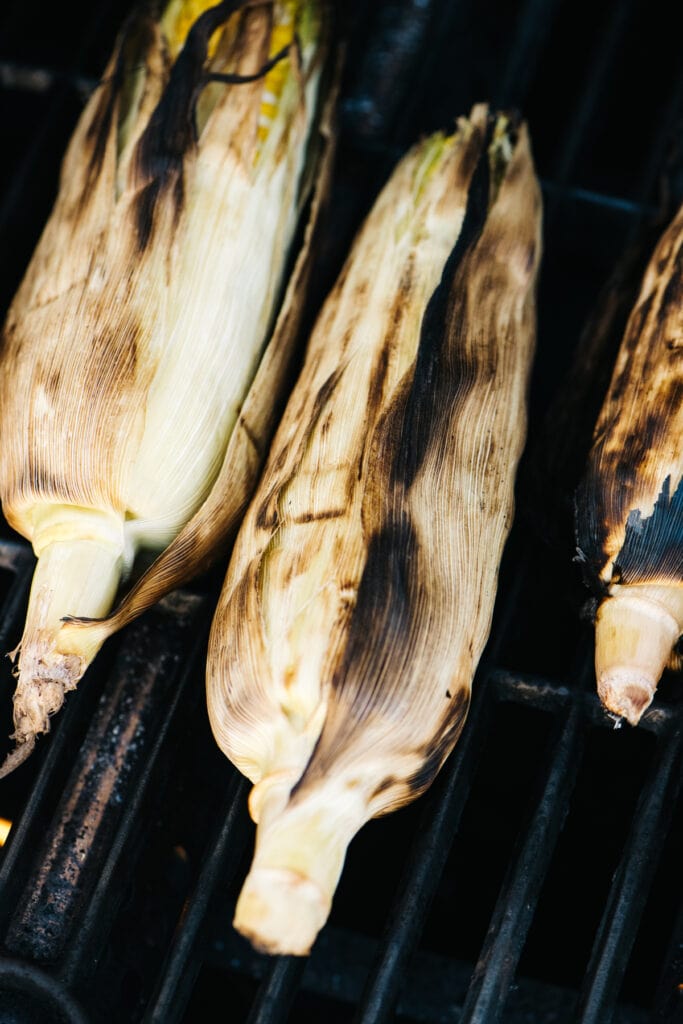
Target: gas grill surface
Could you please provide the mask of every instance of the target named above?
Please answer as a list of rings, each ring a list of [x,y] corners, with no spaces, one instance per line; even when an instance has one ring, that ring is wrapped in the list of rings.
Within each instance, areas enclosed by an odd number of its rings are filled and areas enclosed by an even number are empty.
[[[0,816],[14,823],[0,857],[0,1024],[191,1024],[195,1021],[450,1024],[656,1024],[683,1020],[682,680],[668,673],[639,728],[616,728],[595,697],[588,598],[574,563],[570,496],[583,462],[619,335],[653,243],[683,198],[683,9],[659,0],[405,0],[339,4],[348,41],[336,176],[308,315],[309,321],[334,279],[355,229],[399,156],[424,132],[449,126],[477,100],[519,110],[528,121],[545,203],[544,254],[539,291],[539,336],[530,401],[529,440],[519,475],[517,518],[505,553],[491,638],[475,683],[473,705],[462,738],[430,791],[413,805],[365,827],[351,846],[329,920],[308,960],[257,955],[231,927],[234,904],[251,858],[254,829],[246,810],[247,784],[216,749],[206,718],[203,671],[208,630],[225,562],[109,641],[28,762],[0,784]],[[0,315],[6,312],[54,199],[61,156],[82,106],[101,72],[132,0],[4,1],[0,14]],[[28,544],[0,523],[0,652],[12,651],[20,637],[34,559]],[[0,661],[0,756],[10,749],[12,680],[9,659]],[[599,327],[606,341],[590,379],[573,374],[578,351],[588,351]]]

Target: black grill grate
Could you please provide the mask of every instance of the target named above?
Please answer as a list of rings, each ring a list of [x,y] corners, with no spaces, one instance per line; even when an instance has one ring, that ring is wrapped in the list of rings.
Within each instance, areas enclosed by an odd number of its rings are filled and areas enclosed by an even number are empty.
[[[230,927],[234,902],[250,858],[253,829],[246,812],[247,785],[218,753],[210,734],[203,702],[203,656],[221,569],[161,605],[108,643],[33,758],[0,786],[0,814],[15,823],[0,857],[0,981],[3,1023],[185,1024],[218,1017],[253,1024],[422,1022],[472,1024],[638,1024],[681,1021],[683,976],[681,679],[669,676],[638,730],[614,730],[593,692],[590,626],[579,616],[585,595],[576,573],[565,509],[534,483],[531,468],[584,326],[608,277],[629,245],[641,266],[656,233],[682,196],[683,78],[678,50],[683,14],[661,0],[517,0],[400,0],[343,5],[349,38],[336,182],[310,315],[334,278],[352,234],[398,155],[422,132],[448,125],[478,99],[516,105],[528,117],[546,204],[545,253],[539,296],[539,345],[532,390],[529,444],[520,476],[519,515],[505,554],[494,626],[464,736],[431,790],[412,806],[366,827],[352,844],[329,921],[308,960],[260,957]],[[0,13],[0,91],[4,143],[0,174],[0,310],[5,311],[53,201],[59,162],[83,99],[101,71],[131,0],[29,5],[7,0]],[[33,562],[29,547],[4,525],[0,531],[0,648],[8,652],[19,640]],[[10,723],[11,673],[7,658],[1,664],[0,722]],[[591,424],[594,396],[578,411],[577,447]],[[556,507],[559,525],[547,527],[551,544],[537,532]],[[566,467],[562,487],[581,464],[580,448]]]

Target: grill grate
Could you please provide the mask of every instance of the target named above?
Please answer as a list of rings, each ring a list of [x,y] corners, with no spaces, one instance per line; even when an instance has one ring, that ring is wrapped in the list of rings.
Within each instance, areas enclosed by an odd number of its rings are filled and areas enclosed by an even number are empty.
[[[641,1024],[682,1019],[683,907],[679,878],[682,853],[682,680],[671,675],[638,729],[615,731],[593,692],[590,626],[579,617],[585,595],[571,560],[571,535],[565,522],[545,545],[532,508],[541,498],[522,467],[518,519],[506,550],[492,637],[478,675],[470,717],[460,743],[430,791],[415,804],[366,827],[351,846],[330,919],[309,959],[260,957],[229,927],[236,896],[250,858],[254,830],[246,812],[247,785],[214,748],[203,703],[203,656],[222,568],[173,596],[107,644],[32,759],[0,786],[0,814],[15,822],[0,859],[0,985],[6,1024],[188,1024],[212,1016],[217,999],[232,1022],[460,1024]],[[529,465],[599,292],[628,245],[646,259],[654,226],[663,223],[683,194],[679,141],[683,119],[683,79],[677,49],[683,14],[658,0],[568,1],[380,0],[374,5],[343,4],[349,40],[338,163],[325,248],[318,267],[310,317],[334,278],[351,237],[394,161],[418,134],[446,124],[480,98],[520,107],[528,118],[545,197],[545,253],[539,297],[539,342],[531,398]],[[32,5],[6,0],[0,15],[0,84],[6,154],[0,172],[0,310],[7,308],[54,198],[59,160],[85,96],[100,73],[131,0]],[[0,528],[0,647],[10,651],[19,638],[33,563],[30,549],[4,523]],[[10,723],[11,674],[7,658],[1,665],[0,722]]]

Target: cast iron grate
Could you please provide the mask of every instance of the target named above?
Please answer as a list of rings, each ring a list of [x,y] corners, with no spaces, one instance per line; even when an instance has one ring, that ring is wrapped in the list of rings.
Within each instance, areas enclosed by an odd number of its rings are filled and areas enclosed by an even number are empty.
[[[557,508],[558,534],[545,544],[532,472],[520,473],[518,519],[507,547],[491,641],[479,671],[472,710],[462,740],[430,792],[409,808],[368,826],[353,842],[330,919],[309,960],[258,956],[230,927],[232,908],[250,856],[253,828],[246,814],[247,785],[217,752],[205,717],[202,674],[206,637],[222,569],[166,601],[107,645],[34,757],[0,788],[0,814],[15,823],[0,857],[0,976],[3,1022],[186,1024],[215,1016],[255,1024],[422,1022],[640,1024],[680,1020],[683,949],[680,679],[669,677],[639,729],[615,731],[593,693],[590,626],[579,615],[584,596],[571,561],[571,540],[549,481],[545,516]],[[545,254],[539,296],[539,343],[532,393],[527,463],[535,457],[585,322],[611,272],[630,245],[641,266],[653,237],[683,194],[678,142],[683,124],[683,81],[677,49],[683,15],[662,2],[448,0],[343,5],[350,35],[339,157],[324,256],[315,277],[319,299],[333,278],[351,235],[395,159],[420,132],[443,126],[483,97],[522,109],[529,122],[546,203]],[[0,307],[5,311],[50,208],[61,155],[84,98],[100,72],[131,0],[26,5],[10,0],[0,14],[0,88],[5,146],[0,175]],[[0,646],[7,652],[18,642],[33,562],[29,547],[3,524],[0,539]],[[1,662],[0,720],[10,724],[11,665]],[[577,451],[592,423],[589,403],[578,412]],[[565,466],[565,487],[577,466]]]

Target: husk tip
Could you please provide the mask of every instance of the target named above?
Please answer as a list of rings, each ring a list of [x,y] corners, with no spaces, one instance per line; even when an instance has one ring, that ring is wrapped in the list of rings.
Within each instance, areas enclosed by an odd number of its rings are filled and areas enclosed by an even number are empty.
[[[17,741],[17,745],[6,757],[0,768],[0,780],[8,776],[28,759],[32,753],[35,747],[35,734],[25,737]]]
[[[237,903],[233,923],[236,930],[249,940],[257,951],[269,954],[304,956],[309,954],[312,946],[329,913],[329,905],[319,887],[311,880],[288,869],[254,868],[247,877]]]
[[[34,748],[37,738],[50,730],[50,718],[59,711],[64,704],[66,693],[75,688],[82,674],[82,660],[71,656],[63,656],[44,646],[22,642],[18,667],[14,669],[18,679],[13,701],[13,715],[15,730],[11,737],[15,742],[15,749],[9,754],[0,768],[0,779],[7,776],[28,759]]]
[[[598,678],[598,693],[601,701],[606,709],[621,719],[625,719],[631,726],[637,726],[644,713],[652,702],[656,688],[656,683],[641,674],[635,673],[628,667],[612,669]]]

